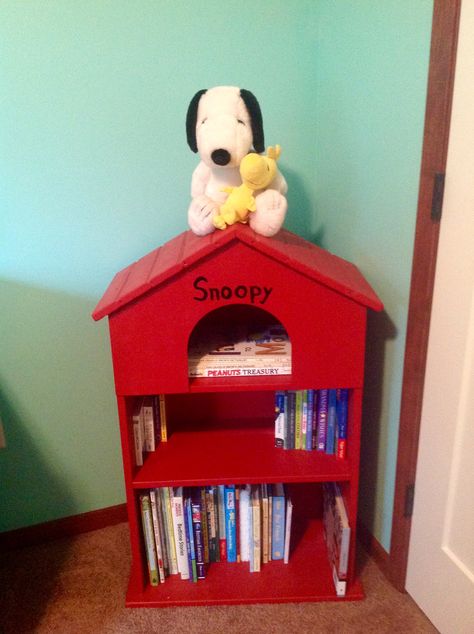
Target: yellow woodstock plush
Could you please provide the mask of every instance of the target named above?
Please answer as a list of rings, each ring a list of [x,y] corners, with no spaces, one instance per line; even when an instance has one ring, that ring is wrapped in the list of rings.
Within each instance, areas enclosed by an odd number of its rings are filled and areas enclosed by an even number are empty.
[[[220,207],[219,213],[213,218],[215,228],[223,229],[237,222],[247,222],[248,214],[256,210],[256,204],[254,193],[265,189],[274,180],[277,170],[276,163],[281,153],[281,146],[268,147],[267,156],[263,156],[256,153],[248,153],[241,161],[239,170],[243,183],[237,187],[226,187],[221,190],[230,194],[224,203]]]

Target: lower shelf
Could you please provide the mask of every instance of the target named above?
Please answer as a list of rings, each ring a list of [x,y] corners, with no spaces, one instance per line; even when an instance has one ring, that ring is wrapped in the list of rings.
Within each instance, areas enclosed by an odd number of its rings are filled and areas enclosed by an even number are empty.
[[[143,589],[140,575],[137,570],[132,571],[126,599],[126,607],[157,607],[231,604],[357,600],[364,597],[361,583],[357,579],[349,585],[345,597],[341,598],[336,597],[320,519],[308,518],[307,523],[298,523],[298,530],[294,533],[290,561],[287,565],[280,561],[275,561],[262,565],[262,571],[250,574],[248,563],[214,563],[208,567],[206,579],[195,583],[181,580],[177,575],[167,578],[165,582],[157,587],[147,586]]]

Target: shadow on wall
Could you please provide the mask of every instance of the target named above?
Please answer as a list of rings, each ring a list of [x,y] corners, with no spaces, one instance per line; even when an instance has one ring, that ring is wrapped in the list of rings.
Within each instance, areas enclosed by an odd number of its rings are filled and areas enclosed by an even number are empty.
[[[359,513],[364,526],[373,534],[375,517],[378,465],[379,459],[384,373],[386,342],[397,337],[397,329],[385,310],[377,314],[369,310],[367,324],[367,337],[365,363],[364,392],[362,415],[362,422],[361,443]]]
[[[14,522],[16,517],[21,517],[26,506],[34,524],[36,517],[42,518],[48,511],[45,507],[49,501],[54,500],[54,507],[62,506],[65,515],[73,513],[72,497],[59,476],[54,474],[35,446],[27,430],[28,424],[15,410],[4,394],[0,390],[0,409],[5,427],[7,446],[1,450],[0,461],[0,477],[2,490],[5,490],[7,483],[15,482],[16,495],[6,499],[3,495],[1,514]],[[15,624],[15,632],[32,632],[40,622],[48,603],[48,599],[55,593],[61,568],[68,557],[69,546],[66,543],[54,551],[54,556],[46,548],[42,565],[38,568],[38,549],[24,549],[22,555],[23,566],[13,566],[18,556],[15,550],[4,552],[0,555],[0,631],[8,633],[8,629],[2,629],[1,622]],[[8,570],[8,578],[3,578],[4,570]],[[31,566],[27,563],[31,557]]]
[[[314,204],[312,201],[312,197],[308,192],[303,181],[298,173],[284,166],[282,171],[288,184],[288,210],[285,225],[287,229],[316,244],[320,244],[319,238],[311,235],[314,213]]]

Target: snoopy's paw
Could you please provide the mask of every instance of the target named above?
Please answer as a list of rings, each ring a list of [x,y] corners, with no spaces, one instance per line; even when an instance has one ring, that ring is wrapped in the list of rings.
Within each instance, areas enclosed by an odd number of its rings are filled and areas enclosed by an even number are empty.
[[[250,225],[255,232],[261,235],[268,237],[274,236],[281,228],[284,222],[287,210],[287,201],[285,197],[276,190],[267,190],[256,197],[256,211],[249,216]]]
[[[219,208],[217,204],[206,196],[202,195],[193,199],[188,210],[188,223],[191,229],[196,235],[203,236],[213,232],[216,229],[213,221],[214,217],[218,214]]]

